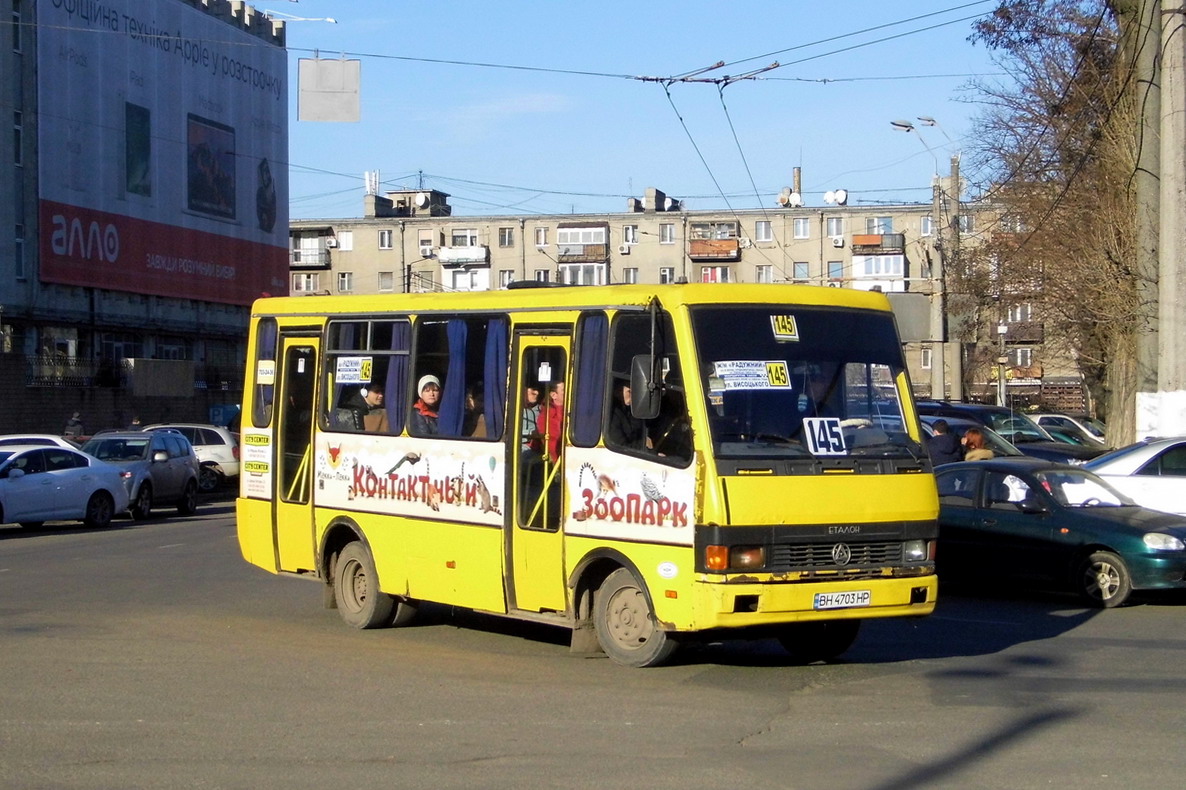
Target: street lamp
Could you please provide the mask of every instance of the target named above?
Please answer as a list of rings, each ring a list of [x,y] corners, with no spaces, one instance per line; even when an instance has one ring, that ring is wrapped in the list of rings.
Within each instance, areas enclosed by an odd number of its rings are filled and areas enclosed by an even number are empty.
[[[271,10],[261,10],[260,12],[264,16],[270,19],[278,18],[282,21],[317,22],[324,22],[336,24],[337,20],[331,17],[311,18],[296,16],[287,13]]]
[[[896,120],[889,122],[892,128],[908,133],[913,132],[918,138],[926,150],[931,154],[934,164],[934,174],[937,179],[939,175],[939,168],[937,156],[925,140],[913,123],[905,120]]]

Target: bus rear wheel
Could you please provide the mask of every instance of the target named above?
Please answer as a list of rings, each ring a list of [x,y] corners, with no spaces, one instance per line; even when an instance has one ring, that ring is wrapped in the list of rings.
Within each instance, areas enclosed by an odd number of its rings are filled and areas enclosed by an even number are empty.
[[[338,610],[346,623],[358,629],[368,629],[389,625],[394,619],[396,600],[378,589],[378,579],[373,560],[368,550],[360,542],[351,542],[340,551],[336,566],[334,584],[335,598]]]
[[[663,664],[674,652],[678,644],[672,636],[658,627],[654,617],[644,588],[631,571],[620,567],[608,576],[598,590],[595,601],[595,626],[599,644],[606,654],[617,663],[633,667],[648,667]]]
[[[813,663],[817,661],[832,661],[851,647],[859,632],[861,621],[856,619],[850,620],[818,621],[792,624],[784,627],[778,635],[778,640],[786,651],[799,663]]]

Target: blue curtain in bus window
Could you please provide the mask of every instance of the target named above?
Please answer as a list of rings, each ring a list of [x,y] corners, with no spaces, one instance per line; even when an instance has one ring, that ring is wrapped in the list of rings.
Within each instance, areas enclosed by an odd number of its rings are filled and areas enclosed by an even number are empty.
[[[275,362],[277,355],[278,326],[275,319],[264,319],[259,322],[258,331],[256,370],[252,378],[258,380],[259,361],[266,360]],[[254,402],[253,415],[253,424],[257,427],[264,427],[269,423],[274,399],[274,384],[257,384]]]
[[[450,319],[447,324],[447,335],[449,351],[449,362],[445,378],[442,384],[442,396],[438,419],[439,433],[443,436],[461,436],[464,414],[465,394],[467,386],[465,372],[468,328],[464,319]]]
[[[404,416],[407,412],[406,396],[409,376],[411,327],[408,321],[397,321],[393,325],[391,350],[398,353],[392,355],[385,382],[385,396],[384,401],[391,432],[398,433],[403,429]]]
[[[579,326],[576,353],[577,366],[572,419],[572,433],[574,444],[581,446],[592,446],[599,440],[605,390],[608,320],[603,313],[584,315]]]
[[[484,376],[485,380],[483,411],[485,418],[488,438],[500,438],[503,434],[508,373],[507,364],[507,323],[505,319],[499,318],[490,321],[487,330]]]

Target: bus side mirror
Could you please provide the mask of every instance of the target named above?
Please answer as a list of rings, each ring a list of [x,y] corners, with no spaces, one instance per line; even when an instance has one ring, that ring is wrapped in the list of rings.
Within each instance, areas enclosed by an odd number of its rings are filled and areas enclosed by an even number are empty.
[[[632,358],[630,377],[631,397],[631,412],[634,417],[643,420],[650,420],[658,417],[661,401],[661,391],[654,379],[654,358],[648,354],[639,354]]]

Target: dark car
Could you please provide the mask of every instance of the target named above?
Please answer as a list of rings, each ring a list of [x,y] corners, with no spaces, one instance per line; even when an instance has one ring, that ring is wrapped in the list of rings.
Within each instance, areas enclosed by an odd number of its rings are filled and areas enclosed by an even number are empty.
[[[1143,508],[1083,467],[1048,462],[1032,458],[1008,458],[943,465],[936,473],[940,500],[940,531],[938,559],[941,580],[967,581],[1008,578],[1073,589],[1094,606],[1113,607],[1122,604],[1134,589],[1186,588],[1186,518]]]
[[[1089,447],[1058,440],[1026,415],[1000,406],[980,404],[956,403],[945,401],[918,401],[916,405],[919,415],[972,420],[995,431],[1026,455],[1056,462],[1078,464],[1104,453],[1104,447]]]

